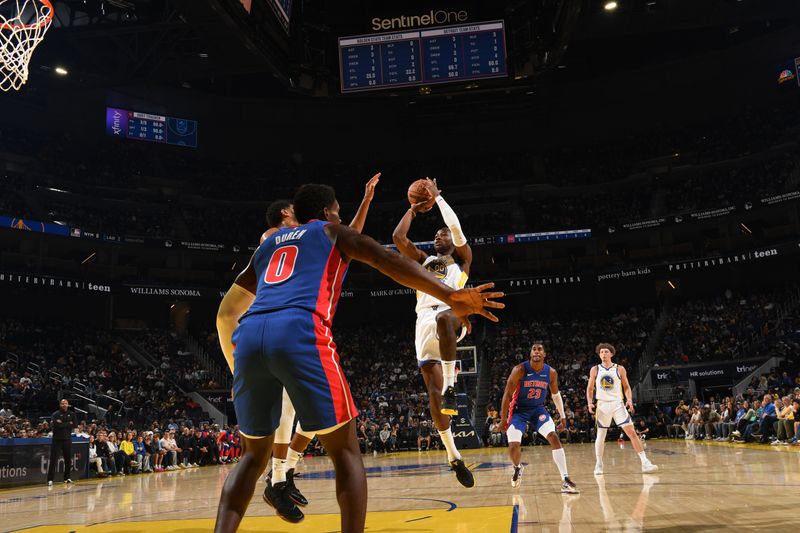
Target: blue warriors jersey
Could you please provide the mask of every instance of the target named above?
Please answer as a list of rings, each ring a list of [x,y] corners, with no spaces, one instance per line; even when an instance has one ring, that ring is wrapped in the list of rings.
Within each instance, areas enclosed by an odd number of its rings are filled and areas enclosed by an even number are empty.
[[[544,406],[548,397],[550,382],[550,367],[546,363],[541,370],[537,372],[533,369],[529,360],[523,363],[525,373],[521,380],[512,400],[512,409],[521,410]]]
[[[256,299],[242,319],[252,315],[290,308],[306,309],[319,318],[324,326],[330,328],[348,266],[325,231],[328,222],[313,220],[304,225],[279,230],[264,241],[256,251],[252,259],[257,278]]]

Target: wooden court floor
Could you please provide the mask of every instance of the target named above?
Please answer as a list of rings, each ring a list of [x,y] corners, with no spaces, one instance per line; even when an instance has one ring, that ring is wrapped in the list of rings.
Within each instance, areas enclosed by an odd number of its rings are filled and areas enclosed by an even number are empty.
[[[679,531],[789,531],[797,529],[800,486],[800,449],[680,441],[650,441],[647,453],[661,469],[656,475],[643,475],[639,470],[640,462],[629,445],[606,444],[606,475],[595,477],[593,445],[565,445],[570,475],[582,492],[578,495],[561,495],[559,478],[548,446],[526,447],[522,458],[527,465],[520,488],[511,489],[509,464],[504,450],[491,448],[465,452],[465,458],[476,476],[476,488],[463,489],[447,469],[443,452],[410,452],[365,458],[369,481],[368,532],[447,532],[464,533],[633,531],[644,530]],[[20,531],[40,533],[88,533],[189,532],[211,531],[221,486],[233,465],[80,482],[71,487],[57,485],[52,489],[42,486],[0,491],[0,531]],[[300,463],[297,484],[310,501],[303,524],[293,525],[279,520],[260,498],[263,485],[258,486],[240,532],[337,532],[339,525],[331,464],[327,458],[312,458]]]

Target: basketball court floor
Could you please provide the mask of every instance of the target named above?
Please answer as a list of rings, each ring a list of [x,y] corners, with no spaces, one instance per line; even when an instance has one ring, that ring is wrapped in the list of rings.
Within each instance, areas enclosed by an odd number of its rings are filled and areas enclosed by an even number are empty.
[[[511,489],[510,470],[505,450],[493,448],[465,452],[464,457],[476,476],[476,488],[464,490],[447,469],[443,452],[414,452],[364,457],[369,479],[368,532],[448,532],[463,533],[632,531],[795,530],[798,523],[796,499],[800,491],[800,448],[675,441],[650,441],[648,455],[661,469],[655,476],[639,472],[640,462],[627,441],[623,450],[615,443],[607,443],[604,476],[593,476],[594,456],[593,445],[565,445],[570,473],[582,493],[563,496],[548,446],[524,448],[523,460],[527,465],[520,488]],[[40,533],[86,533],[191,532],[211,531],[222,484],[233,465],[79,482],[73,486],[37,487],[0,491],[0,531],[20,531]],[[327,457],[306,459],[298,468],[297,485],[310,501],[304,522],[295,526],[278,519],[261,498],[262,484],[257,489],[240,532],[336,532],[339,528],[332,467]]]

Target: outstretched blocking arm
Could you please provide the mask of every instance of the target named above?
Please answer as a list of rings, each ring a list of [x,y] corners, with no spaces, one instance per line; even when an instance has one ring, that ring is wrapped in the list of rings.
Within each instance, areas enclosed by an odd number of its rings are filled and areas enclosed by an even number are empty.
[[[627,373],[624,367],[618,365],[618,369],[619,375],[626,400],[626,406],[631,414],[633,414],[634,410],[632,390],[627,377]]]
[[[589,414],[594,414],[594,393],[595,383],[597,375],[597,366],[593,366],[590,373],[587,385],[586,396]]]
[[[553,402],[555,405],[560,418],[558,429],[559,432],[564,430],[566,423],[566,418],[563,399],[560,394],[558,386],[558,373],[552,366],[550,369],[550,391]]]
[[[483,292],[495,285],[488,283],[472,289],[454,290],[441,282],[418,264],[401,255],[383,247],[371,238],[360,234],[345,226],[333,224],[326,227],[326,231],[334,242],[337,249],[346,256],[369,265],[406,287],[416,289],[442,301],[451,307],[454,313],[470,331],[472,327],[467,317],[472,314],[479,314],[493,321],[498,321],[497,317],[491,313],[490,308],[505,308],[504,304],[491,300],[505,295],[501,292]]]
[[[365,194],[354,218],[350,223],[350,227],[359,233],[362,232],[365,224],[369,208],[374,195],[375,188],[379,181],[381,174],[380,172],[372,177],[367,183],[365,187]]]
[[[518,390],[520,381],[523,377],[525,371],[523,365],[521,364],[515,366],[508,378],[502,401],[501,412],[501,427],[503,431],[507,431],[509,422],[508,418],[510,406],[510,403],[516,390]]]
[[[473,254],[461,227],[460,222],[455,212],[443,198],[437,184],[436,180],[426,179],[426,187],[429,193],[434,199],[440,210],[443,219],[449,230],[458,255],[461,260],[461,269],[469,275]]]
[[[221,348],[231,372],[233,372],[234,366],[232,335],[241,317],[252,304],[255,299],[256,285],[256,275],[251,259],[245,270],[241,272],[234,283],[224,297],[219,307],[216,320],[218,336]]]
[[[419,250],[407,236],[411,223],[418,213],[430,209],[429,206],[426,210],[423,203],[418,203],[409,208],[399,222],[392,235],[392,239],[399,252],[404,256],[419,263],[423,263],[428,256],[425,252]]]

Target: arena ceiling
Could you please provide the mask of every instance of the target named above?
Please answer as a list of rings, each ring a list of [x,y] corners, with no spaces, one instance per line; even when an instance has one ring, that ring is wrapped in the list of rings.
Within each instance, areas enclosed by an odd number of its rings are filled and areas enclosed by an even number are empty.
[[[178,86],[236,96],[282,96],[293,92],[315,96],[336,96],[337,63],[335,45],[337,36],[362,33],[374,15],[391,16],[420,6],[418,1],[404,0],[379,9],[369,0],[295,0],[292,26],[288,36],[264,0],[253,0],[252,14],[246,14],[238,0],[57,0],[55,25],[34,57],[33,83],[46,83],[46,74],[61,64],[70,71],[70,83],[94,87],[115,87],[138,84]],[[604,10],[605,0],[525,0],[492,2],[440,0],[432,3],[432,8],[473,10],[477,17],[504,18],[509,29],[509,60],[515,76],[480,89],[489,93],[522,92],[561,80],[575,81],[645,66],[679,61],[707,51],[723,49],[798,23],[799,2],[788,0],[620,0],[615,11]],[[461,86],[439,91],[451,95],[465,92]]]

